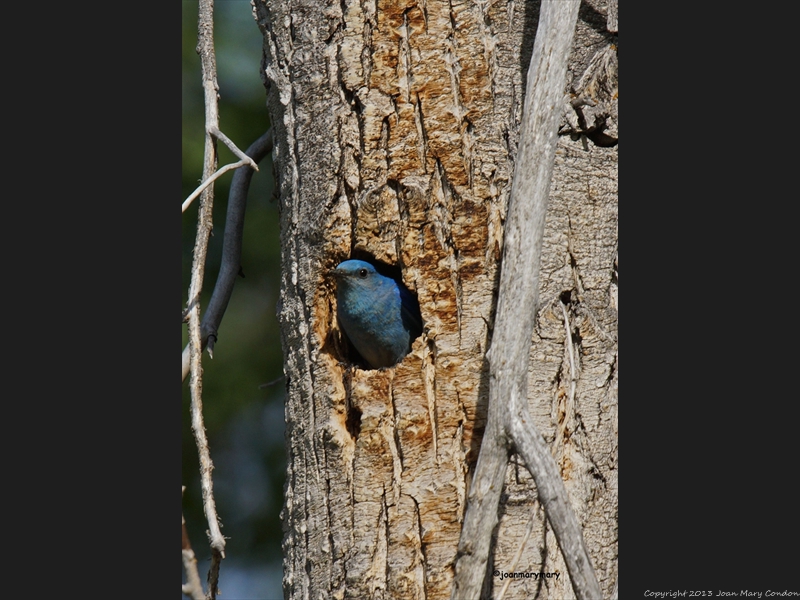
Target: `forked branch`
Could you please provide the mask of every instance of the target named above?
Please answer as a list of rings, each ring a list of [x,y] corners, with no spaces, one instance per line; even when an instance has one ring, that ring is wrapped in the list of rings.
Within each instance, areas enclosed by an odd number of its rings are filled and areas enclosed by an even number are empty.
[[[583,538],[581,528],[572,509],[557,465],[530,415],[526,392],[531,340],[538,301],[540,257],[557,139],[557,132],[564,91],[566,70],[575,30],[580,0],[542,0],[538,28],[528,73],[519,146],[509,203],[498,304],[491,347],[487,354],[490,370],[488,420],[469,496],[460,540],[452,599],[480,598],[500,496],[511,450],[521,456],[534,479],[539,497],[562,551],[576,595],[581,600],[597,600],[601,594]]]

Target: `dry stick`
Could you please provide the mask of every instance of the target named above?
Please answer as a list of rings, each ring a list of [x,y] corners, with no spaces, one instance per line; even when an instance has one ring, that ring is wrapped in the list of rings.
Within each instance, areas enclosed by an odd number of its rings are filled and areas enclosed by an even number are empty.
[[[216,598],[220,562],[224,557],[225,541],[221,533],[214,500],[211,474],[213,467],[208,447],[202,413],[202,372],[201,359],[202,353],[199,299],[202,286],[208,243],[212,225],[213,185],[208,187],[201,193],[198,217],[198,227],[193,260],[189,298],[189,325],[191,412],[192,427],[198,449],[204,510],[209,527],[208,533],[211,547],[211,564],[208,576],[208,597],[212,600]],[[208,179],[216,169],[217,160],[215,139],[210,132],[212,128],[218,128],[218,89],[213,39],[213,0],[200,0],[199,9],[197,50],[201,60],[205,107],[206,131],[204,157],[203,180]]]
[[[199,185],[182,204],[182,214],[190,206],[192,202],[204,189],[227,171],[238,168],[248,163],[244,159],[237,162],[228,164],[218,170],[210,177]]]
[[[182,560],[186,574],[187,583],[182,586],[182,593],[192,598],[192,600],[205,600],[205,594],[203,591],[197,567],[197,561],[189,540],[188,533],[186,529],[185,520],[182,513]],[[182,488],[182,495],[186,488],[184,485]]]
[[[565,442],[565,434],[570,424],[569,420],[574,414],[575,397],[577,378],[577,372],[572,334],[567,309],[563,302],[559,301],[564,319],[565,335],[565,344],[570,366],[569,389],[566,402],[565,413],[568,416],[564,418],[563,426],[559,427],[553,445],[553,453],[555,456],[555,449]]]
[[[560,303],[564,319],[565,331],[565,342],[567,346],[570,363],[570,385],[569,396],[570,404],[574,403],[575,392],[576,388],[577,373],[574,352],[571,329],[567,312],[566,307],[563,303]]]
[[[209,352],[213,351],[213,341],[216,337],[218,329],[231,296],[235,281],[240,271],[243,233],[245,211],[248,192],[253,173],[252,168],[243,168],[236,171],[231,181],[225,225],[221,265],[212,296],[201,322],[201,346],[204,350],[209,345]],[[271,128],[253,143],[247,150],[247,155],[251,162],[260,163],[273,149]],[[182,382],[189,373],[189,344],[182,352]]]
[[[543,0],[529,69],[519,146],[509,203],[498,304],[491,347],[487,354],[490,370],[490,391],[487,424],[470,492],[459,544],[454,585],[451,598],[455,600],[480,597],[510,450],[514,449],[521,456],[534,479],[541,504],[554,531],[566,563],[576,595],[580,600],[599,599],[601,594],[583,539],[581,529],[570,504],[559,470],[540,433],[536,430],[527,405],[527,377],[531,342],[538,300],[540,256],[556,145],[567,63],[572,44],[580,0]]]
[[[258,171],[257,161],[255,161],[245,153],[240,150],[225,134],[216,127],[212,126],[209,131],[214,136],[221,141],[242,161],[256,171]]]
[[[182,204],[182,213],[186,210],[194,199],[209,185],[223,174],[232,169],[235,169],[241,166],[247,165],[258,172],[257,164],[251,157],[244,153],[224,134],[217,127],[211,127],[209,133],[224,143],[236,156],[240,158],[238,162],[229,164],[221,168],[210,177],[201,183]]]

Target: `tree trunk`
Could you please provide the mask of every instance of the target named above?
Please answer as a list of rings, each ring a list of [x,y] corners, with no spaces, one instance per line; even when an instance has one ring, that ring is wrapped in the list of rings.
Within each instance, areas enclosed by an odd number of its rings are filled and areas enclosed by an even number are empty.
[[[288,466],[284,514],[284,585],[286,598],[449,598],[469,483],[485,425],[488,381],[485,353],[491,338],[503,239],[503,224],[515,158],[526,73],[538,17],[538,3],[399,1],[254,0],[256,17],[264,33],[265,77],[275,142],[275,160],[280,197],[283,272],[280,309],[288,393],[286,410]],[[581,6],[564,103],[563,133],[558,144],[542,258],[539,312],[531,352],[528,393],[531,414],[557,459],[603,592],[609,596],[617,578],[617,313],[616,36],[606,32],[606,3],[597,0]],[[368,258],[399,267],[405,284],[418,296],[425,330],[401,364],[381,371],[358,368],[336,323],[335,283],[326,272],[350,257]],[[527,471],[512,459],[497,517],[496,538],[484,586],[486,597],[497,597],[505,583],[494,571],[530,574],[511,581],[504,598],[574,598],[564,561],[543,514],[535,508],[536,489]],[[533,518],[531,534],[515,566],[513,560]]]

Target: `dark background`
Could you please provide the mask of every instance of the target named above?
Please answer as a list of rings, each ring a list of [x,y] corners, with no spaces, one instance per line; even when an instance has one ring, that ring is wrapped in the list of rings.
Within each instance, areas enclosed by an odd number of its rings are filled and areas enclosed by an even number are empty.
[[[620,324],[623,378],[620,393],[620,585],[623,599],[670,591],[798,590],[795,541],[800,535],[796,495],[798,402],[792,379],[798,364],[794,307],[797,227],[792,210],[797,185],[792,110],[785,110],[785,74],[793,71],[795,23],[772,10],[745,10],[710,2],[676,7],[657,3],[623,2],[622,67],[623,133],[620,188],[623,317]],[[6,249],[4,298],[13,310],[6,314],[4,412],[6,526],[15,561],[3,588],[9,598],[41,597],[55,583],[83,597],[139,598],[174,586],[180,451],[188,464],[179,482],[189,486],[185,509],[199,557],[208,546],[197,510],[196,451],[185,427],[181,449],[175,431],[189,415],[168,393],[176,379],[177,355],[165,337],[178,312],[169,299],[175,279],[177,192],[173,187],[178,131],[173,131],[178,105],[173,89],[178,58],[175,26],[188,10],[191,40],[183,44],[183,60],[199,65],[194,50],[195,1],[135,9],[127,3],[104,7],[107,20],[99,23],[96,6],[84,2],[43,12],[40,4],[9,4],[4,16],[16,34],[6,60],[7,146]],[[267,579],[238,568],[243,555],[237,549],[222,563],[223,600],[282,597],[279,592],[234,594],[239,582],[268,585]],[[247,0],[217,0],[217,31],[226,27],[224,15],[235,11],[242,36],[258,36]],[[244,146],[260,135],[266,122],[247,124],[244,141],[224,105],[221,128]],[[280,391],[246,388],[247,406],[279,405]],[[215,424],[212,445],[219,497],[226,438]],[[216,359],[204,362],[208,374],[238,343],[225,322]],[[220,509],[230,549],[241,542],[236,511]],[[281,447],[281,417],[261,428],[258,439]],[[201,158],[190,159],[184,146],[184,160],[193,167],[181,201],[200,177]],[[278,352],[274,321],[262,333],[261,351]],[[201,99],[199,75],[184,78],[184,92]],[[259,69],[260,35],[242,70]],[[221,69],[223,103],[234,98],[227,69]],[[268,530],[277,538],[277,508],[273,497]],[[266,227],[255,234],[267,247],[278,243]],[[266,362],[256,369],[268,380],[277,375]],[[260,467],[280,477],[283,471],[265,461]],[[229,410],[207,398],[206,411]],[[182,136],[201,136],[202,124]],[[270,299],[263,318],[274,318]],[[193,231],[191,213],[181,223]]]

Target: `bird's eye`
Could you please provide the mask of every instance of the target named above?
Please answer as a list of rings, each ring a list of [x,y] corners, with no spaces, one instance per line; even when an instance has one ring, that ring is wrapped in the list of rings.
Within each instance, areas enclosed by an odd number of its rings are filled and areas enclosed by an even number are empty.
[[[367,269],[363,268],[359,269],[358,273],[361,278],[366,278],[367,274]]]

